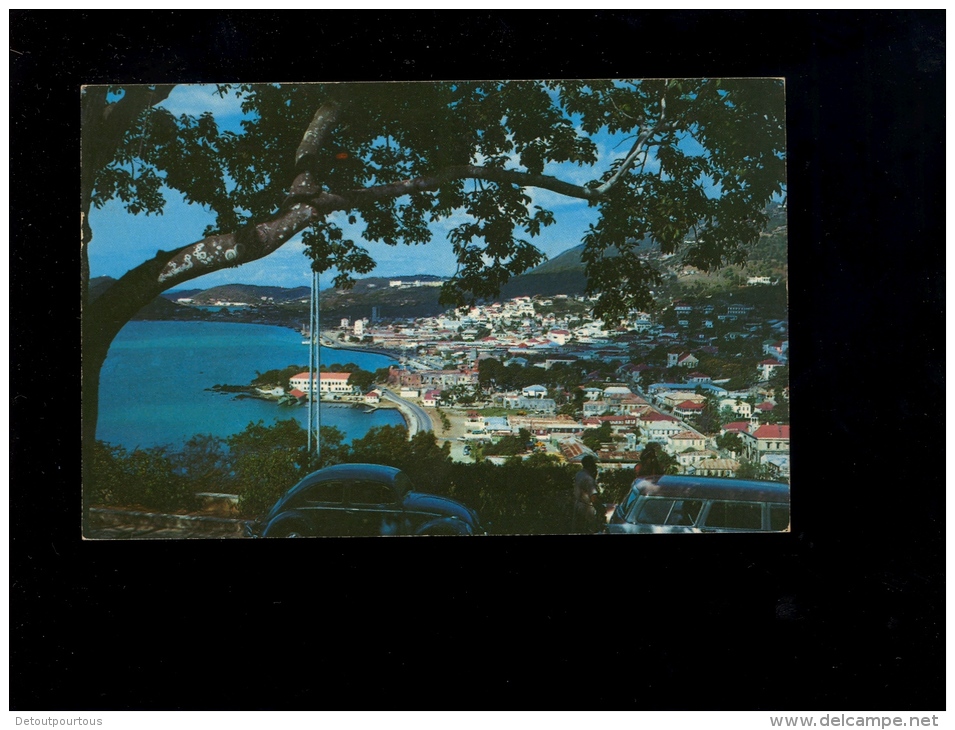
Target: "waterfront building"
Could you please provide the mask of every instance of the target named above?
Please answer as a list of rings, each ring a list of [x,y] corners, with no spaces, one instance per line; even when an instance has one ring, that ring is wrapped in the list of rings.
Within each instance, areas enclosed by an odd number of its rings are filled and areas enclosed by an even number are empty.
[[[355,388],[348,383],[351,373],[320,372],[318,376],[319,384],[319,392],[323,394],[351,394]],[[310,393],[315,380],[314,375],[306,371],[293,376],[290,380],[290,388],[299,390],[305,393]]]

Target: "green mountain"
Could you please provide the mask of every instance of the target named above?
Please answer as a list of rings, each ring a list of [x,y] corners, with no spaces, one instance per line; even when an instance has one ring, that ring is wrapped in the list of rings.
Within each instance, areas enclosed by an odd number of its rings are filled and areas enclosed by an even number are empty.
[[[195,290],[191,295],[180,292],[173,293],[176,299],[183,297],[190,297],[193,305],[208,306],[213,305],[217,302],[231,302],[239,304],[261,304],[270,300],[276,303],[295,301],[309,298],[311,290],[307,287],[288,288],[273,286],[264,286],[241,284],[230,284],[218,286],[203,290]]]
[[[580,245],[570,249],[555,257],[546,261],[532,270],[512,279],[502,288],[501,298],[510,298],[518,296],[552,296],[558,294],[578,295],[584,293],[586,286],[585,268],[581,258],[584,246]]]
[[[751,251],[748,263],[743,268],[729,267],[715,272],[703,273],[683,266],[680,255],[663,257],[657,245],[645,240],[638,250],[649,255],[650,260],[665,276],[665,283],[659,294],[678,296],[692,292],[714,291],[739,286],[749,276],[768,276],[785,279],[788,274],[788,236],[785,206],[773,204],[768,209],[770,218],[765,231]],[[436,316],[447,309],[439,303],[441,277],[430,275],[414,276],[370,277],[357,280],[351,290],[327,289],[321,292],[321,313],[325,321],[371,317],[375,308],[380,319]],[[176,299],[191,298],[194,305],[212,306],[217,302],[232,302],[253,305],[246,313],[231,313],[232,320],[241,318],[299,326],[308,319],[309,287],[293,288],[232,284],[204,289],[185,289],[165,293],[136,316],[140,319],[189,319],[206,316],[200,310],[175,304]],[[584,245],[577,245],[550,259],[528,272],[513,279],[502,288],[501,297],[571,295],[583,294],[586,289],[585,265],[581,259]],[[109,277],[98,277],[90,280],[90,294],[93,299],[114,281]]]
[[[320,295],[322,316],[331,319],[347,318],[352,319],[372,316],[372,308],[376,308],[379,318],[407,318],[433,316],[447,309],[438,303],[441,287],[437,286],[445,278],[429,275],[420,276],[372,277],[357,280],[353,288],[347,290],[337,289],[323,290]],[[393,282],[402,282],[394,287]]]
[[[140,310],[132,319],[178,319],[185,308],[159,296]],[[89,296],[91,301],[95,300],[111,286],[116,280],[110,276],[92,277],[89,283]]]

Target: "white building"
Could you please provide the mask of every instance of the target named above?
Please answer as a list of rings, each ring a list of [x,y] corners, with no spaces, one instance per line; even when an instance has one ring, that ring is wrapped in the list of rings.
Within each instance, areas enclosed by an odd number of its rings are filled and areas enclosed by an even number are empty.
[[[780,367],[784,364],[774,359],[767,359],[759,363],[757,367],[760,373],[761,380],[769,380],[776,368]]]
[[[551,329],[547,336],[550,340],[561,346],[565,345],[567,341],[571,336],[571,332],[565,329]]]
[[[320,372],[319,377],[319,393],[342,394],[351,394],[354,387],[348,384],[350,373]],[[310,372],[302,372],[290,378],[290,389],[297,389],[305,393],[310,393],[315,379],[314,374],[310,377]]]

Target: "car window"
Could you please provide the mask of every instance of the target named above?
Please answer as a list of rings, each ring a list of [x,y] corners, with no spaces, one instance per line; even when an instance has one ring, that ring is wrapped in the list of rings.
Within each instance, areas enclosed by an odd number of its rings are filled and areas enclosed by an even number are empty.
[[[636,517],[636,522],[643,524],[649,524],[679,526],[693,526],[701,510],[702,500],[689,500],[648,497],[643,502]]]
[[[303,496],[305,501],[311,503],[334,504],[340,504],[343,502],[344,484],[338,481],[324,482],[316,484],[309,488]]]
[[[350,485],[349,500],[350,504],[378,505],[383,504],[390,504],[394,503],[394,492],[390,486],[377,482],[355,482]]]
[[[713,501],[706,519],[706,526],[712,528],[760,530],[762,526],[762,503],[754,503]]]
[[[403,496],[413,490],[413,485],[409,477],[401,471],[395,475],[394,482],[395,491],[398,495]]]
[[[639,497],[639,493],[632,491],[630,491],[626,497],[625,501],[619,506],[619,515],[624,516],[629,515],[632,507]]]
[[[788,529],[790,524],[790,509],[788,504],[774,504],[770,506],[770,529],[774,531],[784,531]]]
[[[635,522],[643,524],[654,524],[661,525],[665,524],[668,516],[674,504],[674,500],[663,498],[649,497],[641,504]]]
[[[673,525],[690,526],[694,525],[701,510],[702,504],[702,500],[676,500],[667,518],[666,525]]]

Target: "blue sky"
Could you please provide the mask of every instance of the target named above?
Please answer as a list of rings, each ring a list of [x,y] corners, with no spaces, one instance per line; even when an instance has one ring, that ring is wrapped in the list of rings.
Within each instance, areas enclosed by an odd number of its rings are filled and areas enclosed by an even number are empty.
[[[115,200],[89,213],[93,236],[89,252],[91,275],[119,277],[160,250],[170,250],[200,240],[204,227],[213,222],[212,214],[199,205],[185,203],[174,191],[164,191],[167,202],[162,216],[131,215]],[[378,264],[372,276],[391,276],[429,274],[448,276],[453,275],[456,265],[446,233],[461,220],[451,219],[432,224],[433,240],[425,246],[391,246],[363,241],[361,237],[362,223],[350,227],[342,214],[332,219],[342,226],[349,238],[366,247]],[[301,238],[297,236],[268,257],[242,266],[213,273],[182,284],[178,288],[203,288],[232,283],[293,287],[309,284],[310,271]],[[531,188],[527,190],[534,203],[554,212],[556,222],[531,241],[550,258],[579,244],[589,224],[596,220],[596,211],[583,201],[564,197],[548,191]],[[178,86],[162,104],[174,114],[199,114],[208,110],[214,114],[220,128],[239,132],[242,115],[238,100],[233,95],[220,99],[212,85]],[[599,160],[595,166],[582,168],[570,164],[550,165],[544,172],[577,184],[599,176],[615,157],[624,157],[633,141],[622,136],[600,133],[592,137],[598,148]],[[330,286],[334,271],[322,275],[322,286]]]

